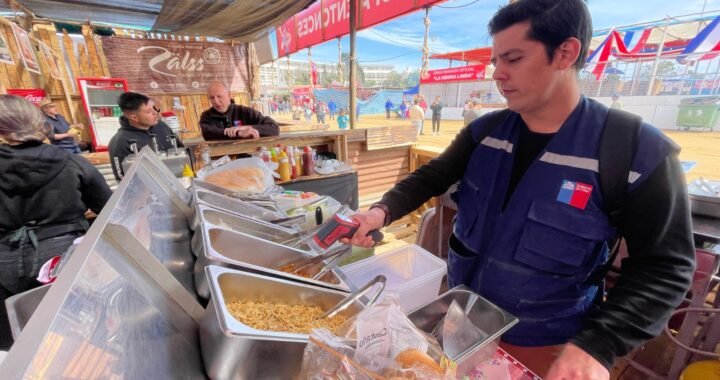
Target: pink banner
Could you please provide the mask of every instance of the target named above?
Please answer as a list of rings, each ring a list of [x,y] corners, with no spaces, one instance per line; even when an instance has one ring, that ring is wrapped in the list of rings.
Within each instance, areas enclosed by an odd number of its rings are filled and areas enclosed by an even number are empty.
[[[308,47],[345,35],[349,33],[349,16],[350,0],[325,0],[316,1],[313,5],[294,16],[276,29],[276,38],[278,46],[278,57],[282,57]],[[395,18],[419,9],[439,3],[446,0],[353,0],[358,2],[358,31]]]
[[[484,79],[485,67],[481,65],[474,65],[472,66],[466,66],[453,68],[433,70],[429,70],[427,78],[421,78],[421,83],[425,84],[453,82],[466,81],[476,81]]]

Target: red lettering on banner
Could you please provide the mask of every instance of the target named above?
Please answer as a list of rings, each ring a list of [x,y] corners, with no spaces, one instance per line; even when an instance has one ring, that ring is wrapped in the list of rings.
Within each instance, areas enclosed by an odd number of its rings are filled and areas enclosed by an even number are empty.
[[[461,81],[476,81],[484,79],[485,67],[481,65],[473,65],[471,66],[465,66],[461,67],[435,70],[429,70],[427,78],[421,78],[421,83],[427,83],[425,84],[434,83],[452,82]]]
[[[278,56],[282,57],[293,53],[303,48],[339,37],[349,33],[349,0],[325,0],[321,2],[317,0],[313,5],[292,17],[275,30],[278,47]],[[446,0],[351,0],[359,3],[358,16],[358,29],[361,30],[423,8]]]

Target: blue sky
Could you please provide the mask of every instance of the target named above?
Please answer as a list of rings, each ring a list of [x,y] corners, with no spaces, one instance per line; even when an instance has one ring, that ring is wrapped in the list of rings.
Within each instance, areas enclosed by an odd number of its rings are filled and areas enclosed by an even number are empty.
[[[490,18],[501,5],[508,4],[507,0],[450,0],[430,10],[430,51],[440,53],[488,46],[492,43],[486,27]],[[420,11],[357,33],[357,55],[360,63],[387,64],[394,65],[396,70],[401,71],[407,68],[419,68],[421,59],[420,49],[423,42],[424,27],[423,22],[424,12]],[[588,0],[595,30],[662,19],[668,15],[677,16],[700,12],[705,4],[705,11],[720,10],[720,0]],[[333,40],[312,48],[313,61],[321,62],[337,62],[337,41]],[[430,60],[431,69],[448,67],[448,60]],[[307,60],[307,48],[290,56],[294,60]],[[349,52],[349,39],[345,36],[342,40],[343,51]]]

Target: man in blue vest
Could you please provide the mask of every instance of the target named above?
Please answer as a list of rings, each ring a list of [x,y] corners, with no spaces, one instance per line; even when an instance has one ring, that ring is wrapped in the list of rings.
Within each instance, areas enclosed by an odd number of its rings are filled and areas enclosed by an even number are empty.
[[[488,25],[493,41],[494,79],[510,110],[501,123],[480,138],[480,133],[493,115],[480,117],[463,129],[444,153],[400,182],[366,212],[353,216],[362,224],[350,242],[367,247],[374,243],[367,233],[397,220],[460,180],[455,196],[458,212],[449,244],[448,281],[451,287],[463,284],[520,318],[520,322],[502,337],[502,347],[546,379],[607,379],[614,361],[661,332],[673,309],[682,301],[694,271],[694,251],[685,180],[677,155],[679,148],[659,131],[646,123],[641,124],[627,181],[623,217],[617,228],[610,224],[600,185],[599,150],[609,108],[580,94],[576,75],[584,66],[592,33],[591,18],[583,0],[522,0],[501,8]],[[620,234],[626,238],[628,250],[619,281],[602,302],[597,275],[608,259],[607,241]]]

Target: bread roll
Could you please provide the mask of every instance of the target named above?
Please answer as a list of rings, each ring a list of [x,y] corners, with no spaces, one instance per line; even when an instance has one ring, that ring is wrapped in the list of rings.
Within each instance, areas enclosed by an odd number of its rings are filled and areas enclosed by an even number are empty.
[[[435,362],[430,356],[416,349],[407,349],[401,352],[395,357],[395,361],[404,369],[413,368],[421,368],[434,373],[440,376],[444,373],[440,365]]]
[[[255,167],[244,167],[224,170],[208,175],[204,180],[212,184],[234,191],[250,193],[259,193],[265,191],[265,174],[262,169]]]

